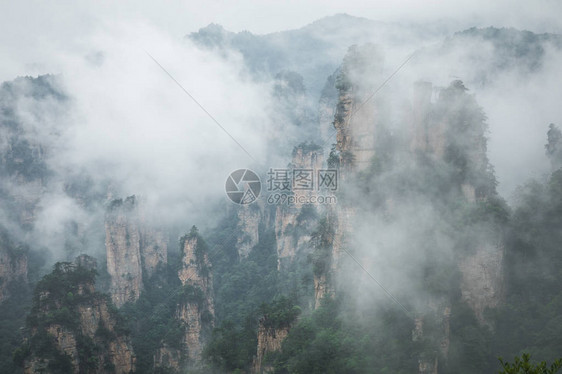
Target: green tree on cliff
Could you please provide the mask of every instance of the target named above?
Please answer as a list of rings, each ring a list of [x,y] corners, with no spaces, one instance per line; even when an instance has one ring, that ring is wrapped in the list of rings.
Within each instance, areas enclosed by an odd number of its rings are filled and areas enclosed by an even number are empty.
[[[530,360],[531,356],[525,352],[520,358],[515,356],[514,363],[504,362],[502,358],[499,358],[502,366],[502,370],[498,374],[553,374],[558,373],[562,366],[562,358],[555,361],[549,366],[545,361],[543,361],[537,364],[533,364]]]

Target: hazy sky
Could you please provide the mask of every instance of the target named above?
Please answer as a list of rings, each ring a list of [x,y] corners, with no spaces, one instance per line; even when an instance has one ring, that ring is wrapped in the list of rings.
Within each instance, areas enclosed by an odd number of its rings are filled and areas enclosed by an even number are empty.
[[[255,33],[266,33],[301,27],[317,19],[338,13],[344,13],[382,21],[425,22],[443,21],[457,29],[472,26],[511,26],[539,31],[561,32],[561,26],[557,18],[562,12],[562,2],[555,0],[531,1],[512,1],[502,0],[494,2],[479,0],[443,1],[431,0],[385,1],[325,1],[317,0],[305,1],[287,0],[195,1],[175,0],[162,2],[134,1],[88,1],[50,2],[34,0],[9,1],[0,0],[0,53],[2,57],[0,80],[12,79],[16,75],[58,72],[50,57],[54,50],[75,50],[83,48],[83,40],[90,34],[118,20],[141,21],[153,26],[175,38],[179,38],[210,23],[218,23],[233,31],[248,30]]]

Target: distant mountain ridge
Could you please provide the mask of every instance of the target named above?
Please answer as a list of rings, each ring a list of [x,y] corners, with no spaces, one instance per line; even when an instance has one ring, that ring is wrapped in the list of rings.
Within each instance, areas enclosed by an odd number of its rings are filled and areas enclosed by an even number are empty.
[[[318,99],[323,88],[327,77],[335,71],[350,45],[372,43],[380,45],[386,50],[394,49],[407,51],[401,54],[406,56],[408,52],[424,50],[424,46],[435,44],[439,47],[429,47],[431,59],[449,52],[456,47],[462,48],[467,38],[476,43],[492,43],[494,58],[492,65],[500,69],[513,67],[504,60],[511,58],[515,59],[514,64],[518,64],[522,58],[527,58],[530,70],[540,65],[540,61],[544,54],[545,44],[549,43],[557,49],[562,49],[562,35],[547,33],[539,34],[524,30],[491,27],[483,28],[474,27],[453,33],[451,26],[438,24],[418,25],[381,22],[343,14],[338,14],[317,20],[301,28],[260,35],[245,31],[236,33],[228,31],[218,24],[211,24],[184,37],[201,46],[209,48],[230,48],[242,54],[249,70],[257,75],[268,75],[272,77],[281,71],[288,70],[294,71],[303,76],[306,88],[314,100]],[[488,49],[480,48],[479,53],[485,53]]]
[[[186,36],[199,45],[212,48],[222,48],[229,47],[242,53],[249,69],[257,73],[267,73],[273,76],[282,70],[292,70],[302,75],[309,90],[316,98],[322,89],[326,78],[338,67],[349,46],[386,40],[401,45],[405,43],[406,39],[421,43],[422,39],[437,38],[441,39],[446,35],[438,31],[416,27],[408,28],[406,38],[403,25],[374,21],[342,14],[323,18],[301,28],[262,35],[257,35],[247,31],[236,33],[225,30],[221,25],[212,24]]]

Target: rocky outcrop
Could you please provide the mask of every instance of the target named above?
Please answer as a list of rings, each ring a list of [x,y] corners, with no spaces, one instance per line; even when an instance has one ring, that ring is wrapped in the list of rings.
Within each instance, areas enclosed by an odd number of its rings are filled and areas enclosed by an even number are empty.
[[[179,372],[182,364],[182,358],[181,353],[178,349],[172,348],[164,344],[155,352],[154,358],[154,369],[162,369],[166,371],[173,372]]]
[[[556,171],[562,167],[562,132],[556,124],[550,123],[549,125],[549,129],[547,133],[547,144],[545,144],[545,152],[550,162],[552,171]]]
[[[432,112],[433,109],[431,100],[433,91],[432,83],[420,81],[414,84],[414,92],[412,109],[410,123],[411,123],[410,146],[410,150],[414,155],[417,151],[426,154],[431,154],[438,158],[444,157],[446,143],[445,132],[445,122],[436,123],[433,119]]]
[[[44,117],[48,117],[42,105],[48,104],[50,109],[49,113],[55,112],[63,106],[65,97],[56,78],[49,75],[43,75],[36,78],[26,77],[21,77],[9,82],[3,82],[0,89],[0,198],[2,202],[3,212],[11,223],[24,230],[32,229],[40,209],[40,201],[46,189],[46,185],[53,173],[49,168],[46,161],[53,139],[48,137],[53,135],[56,131],[47,132],[38,128],[45,126]],[[39,133],[48,136],[38,136]]]
[[[333,135],[333,124],[336,107],[338,100],[338,91],[336,88],[336,79],[340,72],[339,67],[333,74],[328,77],[322,90],[318,104],[318,117],[321,139],[332,139]]]
[[[110,293],[113,301],[116,306],[120,307],[128,301],[137,301],[143,286],[142,279],[142,263],[140,249],[140,233],[139,224],[136,216],[135,197],[129,197],[124,202],[120,200],[114,200],[111,204],[105,220],[105,227],[106,237],[105,241],[107,262],[107,270],[111,277]]]
[[[350,244],[349,239],[353,234],[353,222],[356,213],[356,209],[342,204],[333,209],[335,215],[334,222],[333,246],[332,253],[331,270],[336,271],[340,266],[342,257],[345,256],[345,252],[348,248]]]
[[[332,212],[328,212],[327,217],[318,222],[316,229],[311,234],[310,246],[313,250],[310,256],[313,268],[314,294],[314,309],[319,307],[323,298],[333,293],[335,288],[333,282],[335,278],[335,274],[339,271],[334,265],[334,250],[336,218]]]
[[[130,196],[124,200],[116,199],[109,204],[105,219],[105,240],[107,264],[107,270],[111,277],[110,291],[114,305],[121,307],[124,303],[137,300],[143,288],[143,279],[151,276],[159,264],[167,263],[167,243],[162,232],[149,227],[145,222],[145,218],[139,206],[139,202],[135,196]]]
[[[341,268],[343,258],[347,256],[345,252],[350,250],[350,244],[349,239],[353,234],[353,221],[356,213],[356,209],[343,204],[341,206],[331,207],[327,213],[327,218],[324,224],[317,227],[322,231],[321,241],[325,241],[326,248],[318,247],[318,238],[314,239],[312,244],[316,246],[314,256],[316,264],[314,267],[314,289],[315,293],[314,307],[318,308],[321,304],[322,299],[335,291],[337,276]],[[313,235],[315,238],[319,231],[315,231]]]
[[[141,223],[140,232],[140,250],[143,273],[146,277],[150,278],[159,266],[167,263],[167,249],[168,243],[163,231],[156,229],[145,223]]]
[[[442,335],[440,341],[439,348],[441,353],[443,357],[448,357],[449,350],[450,344],[450,330],[451,306],[445,306],[442,313],[442,319],[441,323],[442,329]]]
[[[295,197],[295,206],[299,208],[304,204],[301,201],[309,202],[310,198],[318,196],[320,180],[319,171],[323,168],[324,160],[323,149],[319,146],[312,143],[302,143],[293,149],[292,156],[292,161],[290,165],[292,173],[292,191]],[[308,176],[311,182],[309,185],[306,181]],[[301,176],[304,181],[300,181]]]
[[[299,209],[293,206],[279,206],[276,208],[275,225],[276,240],[277,248],[278,270],[281,270],[284,266],[286,262],[290,262],[296,255],[299,238],[294,235],[297,225],[297,220]]]
[[[104,295],[97,293],[94,288],[95,268],[95,259],[82,255],[73,263],[57,263],[53,272],[45,277],[37,286],[35,299],[29,321],[31,334],[26,343],[28,354],[23,363],[25,373],[50,372],[57,369],[73,373],[129,373],[135,371],[135,359],[129,337],[123,333],[123,329],[115,312],[111,310]]]
[[[193,366],[198,365],[201,361],[203,348],[205,343],[205,333],[203,325],[202,317],[204,310],[198,301],[188,301],[180,304],[177,313],[177,319],[184,324],[186,331],[183,341],[186,350],[183,352],[187,358],[189,366]]]
[[[451,308],[447,305],[436,305],[434,304],[429,306],[431,310],[423,316],[419,315],[414,318],[414,327],[412,331],[412,341],[417,342],[424,342],[427,348],[422,351],[418,358],[418,374],[438,374],[439,357],[447,358],[450,342],[450,322]],[[426,333],[426,319],[431,320],[430,326],[430,331]]]
[[[27,283],[27,273],[28,269],[27,262],[27,254],[23,249],[19,248],[3,234],[0,240],[0,302],[1,302],[10,296],[10,284],[13,282]]]
[[[353,139],[352,122],[354,107],[354,97],[351,91],[340,91],[339,100],[336,109],[335,119],[333,123],[336,130],[336,150],[339,152],[338,161],[341,171],[345,171],[354,167],[355,167],[356,154],[354,153],[355,147],[353,144]]]
[[[189,234],[182,238],[182,267],[178,272],[183,288],[176,314],[179,321],[183,324],[185,331],[183,342],[185,350],[182,354],[187,360],[188,366],[196,366],[200,364],[202,351],[214,324],[214,309],[213,288],[211,268],[206,245],[194,227]]]
[[[336,87],[339,91],[338,102],[333,124],[336,130],[336,148],[339,152],[339,163],[343,172],[352,167],[355,170],[364,170],[368,165],[376,151],[376,141],[379,134],[380,121],[383,116],[379,99],[373,96],[374,83],[380,73],[379,65],[381,58],[373,45],[366,45],[361,47],[353,46],[349,49],[338,77]]]
[[[318,210],[323,209],[315,204],[311,204],[299,207],[295,206],[278,206],[275,220],[278,266],[279,271],[285,270],[289,265],[293,263],[298,254],[306,255],[311,252],[310,239],[310,235],[318,221]]]
[[[238,251],[238,255],[241,260],[247,257],[252,249],[259,241],[259,232],[260,224],[262,221],[262,212],[260,208],[257,204],[252,204],[250,205],[245,205],[238,207],[237,213],[238,217],[238,223],[237,227],[240,233],[237,239],[236,247]]]
[[[303,143],[295,148],[290,166],[292,171],[305,170],[310,173],[313,180],[313,184],[311,189],[302,189],[296,188],[292,190],[295,200],[295,204],[280,204],[276,207],[275,222],[275,230],[277,247],[278,265],[279,271],[287,267],[295,258],[297,253],[310,251],[310,234],[317,223],[318,219],[318,211],[324,209],[320,205],[314,202],[313,198],[317,197],[319,192],[317,187],[319,170],[323,168],[323,153],[321,148],[312,144]],[[303,200],[306,204],[302,204]]]
[[[436,356],[433,360],[433,361],[425,359],[419,359],[418,362],[418,374],[438,374],[438,359]]]
[[[328,274],[325,272],[322,273],[314,274],[314,280],[313,278],[314,286],[314,308],[316,309],[321,306],[322,299],[328,296],[331,290],[328,278]]]
[[[431,158],[448,164],[456,175],[459,190],[469,202],[485,199],[495,193],[495,180],[490,171],[489,161],[487,157],[487,145],[485,116],[472,95],[466,93],[467,89],[462,82],[457,80],[452,82],[449,87],[440,89],[436,101],[432,103],[433,89],[431,83],[425,82],[417,82],[414,86],[414,94],[410,120],[411,125],[409,138],[410,152],[414,155],[421,154]]]
[[[395,153],[402,163],[411,162],[411,167],[423,170],[428,164],[448,173],[446,182],[453,196],[468,206],[486,201],[495,197],[495,181],[490,169],[486,153],[486,129],[485,116],[473,97],[460,81],[453,81],[449,87],[440,90],[434,103],[432,83],[418,82],[414,87],[413,105],[407,120],[411,125],[407,138],[395,137],[400,149]],[[340,174],[344,183],[364,170],[363,163],[375,158],[381,163],[379,150],[384,128],[379,126],[381,111],[377,103],[370,103],[367,108],[361,98],[362,85],[354,80],[352,72],[344,69],[339,79],[339,100],[333,124],[337,132],[335,153],[339,159]],[[459,253],[455,264],[461,272],[460,291],[463,299],[472,309],[480,322],[485,323],[484,310],[498,306],[501,300],[503,250],[493,238],[478,246],[472,254]],[[431,340],[432,351],[419,356],[418,373],[438,373],[438,356],[447,357],[449,349],[449,326],[452,300],[439,300],[439,295],[428,299],[427,311],[415,321],[415,328],[412,336],[414,340]],[[322,298],[336,290],[334,283],[341,266],[342,253],[351,245],[346,239],[353,236],[352,221],[356,214],[352,208],[361,209],[361,205],[349,205],[344,201],[327,216],[333,231],[329,254],[329,267],[318,267],[314,274],[315,302],[317,307]],[[385,208],[394,214],[400,214],[394,207],[394,193],[386,186],[389,191],[376,195],[382,216]],[[433,321],[424,333],[424,323],[426,319]],[[386,161],[390,167],[394,161],[391,156]],[[365,259],[357,258],[363,264]]]
[[[108,304],[101,298],[96,300],[89,305],[83,305],[79,306],[78,310],[80,317],[80,326],[82,334],[98,341],[98,344],[105,344],[106,350],[100,360],[103,366],[112,366],[116,373],[128,373],[134,370],[135,360],[130,340],[126,335],[115,334],[115,329],[116,321],[108,309]],[[108,340],[104,341],[100,336],[104,334],[112,337]],[[105,365],[105,362],[112,364],[110,365]]]
[[[10,198],[12,207],[12,213],[20,226],[25,229],[29,229],[33,227],[40,209],[40,201],[45,189],[44,183],[41,179],[36,179],[28,182],[19,176],[11,180],[14,184],[11,191],[12,196]]]
[[[273,372],[273,368],[270,366],[265,364],[265,359],[267,354],[280,351],[282,343],[289,333],[290,327],[281,327],[277,328],[273,327],[266,327],[263,317],[260,321],[258,331],[258,336],[257,353],[254,359],[252,369],[253,374],[269,373]]]
[[[182,266],[178,273],[178,276],[183,286],[189,285],[198,287],[206,295],[210,298],[209,301],[211,301],[213,286],[212,281],[211,266],[206,245],[198,233],[197,229],[193,227],[190,233],[182,238],[181,242],[182,254]],[[213,306],[213,302],[209,302],[209,306]]]
[[[488,308],[493,308],[497,307],[502,299],[503,269],[503,259],[504,253],[502,245],[485,244],[478,247],[474,254],[468,256],[461,260],[459,267],[462,275],[461,288],[461,292],[462,298],[471,308],[480,322],[485,323],[486,321],[484,312]]]

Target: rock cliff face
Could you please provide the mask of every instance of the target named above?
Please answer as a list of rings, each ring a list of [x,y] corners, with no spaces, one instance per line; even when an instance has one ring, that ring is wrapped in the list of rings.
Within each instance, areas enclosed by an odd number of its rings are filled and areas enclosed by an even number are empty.
[[[4,82],[0,87],[0,105],[2,115],[0,117],[0,177],[2,181],[0,188],[0,199],[4,201],[3,210],[12,222],[24,229],[30,229],[35,221],[39,207],[39,203],[51,173],[45,161],[50,146],[49,141],[36,135],[38,123],[44,125],[41,121],[45,115],[41,106],[48,102],[53,112],[61,108],[64,104],[64,96],[55,77],[46,75],[35,78],[27,77],[18,78],[10,82]],[[22,103],[26,103],[27,110],[22,110]]]
[[[168,244],[163,232],[150,226],[145,223],[141,223],[140,232],[140,249],[143,274],[149,277],[153,275],[159,265],[167,264],[167,248]]]
[[[177,310],[177,318],[185,326],[185,334],[183,340],[185,352],[181,352],[187,360],[188,366],[196,366],[200,364],[202,351],[214,324],[214,305],[212,275],[206,246],[194,227],[190,234],[183,238],[182,253],[182,266],[178,274],[183,286],[183,295]]]
[[[476,107],[472,97],[464,93],[466,89],[461,81],[453,81],[451,86],[440,91],[438,101],[433,104],[431,100],[433,92],[431,84],[426,82],[415,83],[412,114],[412,130],[410,144],[410,152],[420,152],[463,169],[458,188],[468,203],[484,202],[493,194],[495,188],[489,180],[484,121],[484,116]],[[461,256],[458,263],[462,276],[461,290],[463,298],[473,310],[479,321],[484,322],[483,309],[496,307],[501,300],[503,248],[500,243],[490,241],[479,246],[474,253]],[[472,128],[468,128],[464,122],[473,121]]]
[[[336,133],[335,151],[338,159],[339,168],[338,183],[342,182],[350,175],[364,169],[375,154],[375,142],[377,134],[376,130],[378,122],[377,118],[378,106],[372,101],[365,102],[365,97],[361,101],[360,86],[353,83],[352,72],[344,68],[339,74],[338,97],[333,123]],[[338,202],[337,206],[327,208],[326,215],[331,227],[330,251],[324,255],[329,266],[324,266],[321,271],[316,270],[314,274],[315,308],[319,306],[322,298],[334,291],[334,274],[338,271],[342,254],[349,244],[347,240],[350,236],[355,209],[347,204]],[[346,84],[341,81],[348,81]]]
[[[368,75],[370,81],[379,70],[374,65],[378,64],[377,53],[370,45],[363,49],[354,47],[350,48],[336,80],[336,86],[338,90],[338,100],[334,116],[333,125],[336,131],[335,153],[330,155],[331,163],[335,155],[339,166],[338,183],[345,183],[348,177],[366,169],[377,152],[377,141],[380,136],[381,120],[383,116],[380,103],[372,97],[368,82],[357,76],[358,72]],[[340,260],[350,244],[348,240],[352,235],[352,222],[356,214],[356,209],[347,203],[338,201],[337,206],[329,209],[326,215],[332,230],[329,251],[326,255],[328,266],[314,272],[315,307],[319,306],[322,298],[334,291],[334,282],[340,267]],[[363,62],[372,59],[373,66],[367,67]],[[369,74],[365,74],[365,69],[369,69]]]
[[[434,155],[439,158],[442,158],[445,152],[445,132],[444,123],[434,123],[432,113],[432,104],[431,100],[433,91],[432,84],[428,82],[417,82],[414,86],[414,92],[412,109],[410,122],[411,126],[411,131],[410,150],[412,153],[421,152]]]
[[[422,359],[419,360],[418,367],[418,373],[421,374],[438,374],[438,359],[436,356],[433,361]]]
[[[321,272],[323,273],[314,274],[314,308],[317,309],[321,304],[323,298],[330,294],[331,290],[331,285],[329,281],[329,277],[327,272]]]
[[[267,327],[264,322],[263,318],[259,321],[258,336],[257,354],[254,358],[252,369],[253,374],[269,373],[273,372],[273,368],[270,366],[265,364],[264,360],[267,354],[274,352],[280,351],[282,343],[289,333],[290,327],[280,327],[282,328]]]
[[[1,302],[10,296],[9,287],[11,282],[16,282],[27,283],[27,255],[23,250],[15,248],[14,243],[6,238],[0,239],[0,302]]]
[[[354,96],[350,90],[340,90],[339,99],[336,109],[335,119],[333,123],[336,130],[336,149],[341,152],[340,155],[340,166],[344,169],[353,166],[353,162],[355,157],[353,142],[352,122],[354,106]]]
[[[433,313],[428,313],[424,316],[417,316],[414,320],[414,328],[412,332],[412,338],[413,342],[434,339],[438,341],[433,341],[432,347],[437,347],[439,351],[432,350],[422,352],[418,358],[418,374],[438,374],[439,357],[447,357],[449,349],[450,341],[449,337],[450,333],[450,322],[451,308],[447,305],[432,305]],[[434,331],[430,331],[430,337],[426,336],[425,329],[426,319],[432,319]]]
[[[461,81],[453,81],[449,87],[440,90],[436,102],[432,102],[433,90],[431,83],[425,82],[417,82],[414,86],[413,104],[410,116],[410,152],[414,154],[420,153],[438,160],[443,161],[460,170],[462,174],[459,187],[466,199],[470,202],[484,199],[494,193],[495,187],[488,177],[489,163],[487,156],[487,147],[485,117],[481,110],[476,103],[473,96],[466,94],[467,89]]]
[[[11,199],[13,199],[13,213],[18,223],[22,228],[27,229],[32,228],[36,219],[39,208],[39,203],[45,188],[42,180],[38,179],[27,181],[19,176],[13,180],[15,183]]]
[[[159,348],[154,356],[154,368],[168,370],[172,372],[179,372],[182,365],[182,359],[181,352],[177,349],[166,346],[168,345],[164,345]]]
[[[118,199],[112,201],[108,208],[105,219],[107,270],[111,277],[110,291],[114,305],[121,307],[125,302],[137,300],[143,288],[143,277],[150,277],[158,265],[167,263],[167,243],[162,233],[145,225],[143,214],[139,207],[139,203],[134,195],[124,200]]]
[[[310,251],[310,234],[317,222],[317,216],[318,210],[324,209],[316,203],[303,204],[301,201],[309,202],[318,195],[318,190],[316,184],[314,184],[310,190],[298,189],[294,189],[295,204],[279,204],[276,209],[275,220],[275,229],[277,246],[278,264],[278,269],[282,270],[294,260],[298,252],[305,252]],[[313,145],[306,144],[302,144],[294,148],[292,160],[290,167],[294,170],[307,170],[311,172],[315,183],[318,183],[318,172],[323,166],[323,154],[321,148]]]
[[[213,283],[210,263],[205,243],[194,226],[190,233],[180,239],[181,256],[181,266],[178,272],[178,277],[182,286],[180,290],[174,318],[180,323],[182,333],[181,340],[181,347],[171,347],[163,341],[153,356],[154,370],[173,373],[182,373],[188,370],[201,370],[201,363],[203,349],[209,338],[214,324],[214,314]]]
[[[297,218],[299,213],[299,209],[293,206],[277,206],[276,211],[275,230],[276,236],[278,263],[278,271],[285,267],[286,263],[291,261],[296,255],[297,247],[301,244],[298,237],[295,237],[294,232],[297,226]]]
[[[238,216],[238,228],[241,233],[238,237],[236,246],[238,250],[239,259],[243,259],[247,257],[251,250],[259,241],[259,230],[260,222],[262,222],[263,216],[260,207],[256,205],[245,205],[238,208],[237,214]]]
[[[4,223],[11,232],[17,232],[17,236],[21,241],[33,227],[40,209],[40,201],[51,173],[45,161],[46,141],[33,134],[36,125],[37,108],[48,101],[54,108],[62,102],[63,97],[54,77],[46,75],[35,78],[23,77],[0,84],[0,204]],[[27,254],[15,247],[20,245],[9,241],[2,225],[0,227],[0,302],[9,297],[8,286],[12,281],[27,282]]]
[[[52,273],[48,275],[38,284],[30,321],[30,336],[27,342],[28,354],[23,363],[25,373],[50,372],[61,370],[71,373],[128,373],[135,371],[135,359],[129,337],[121,332],[122,328],[116,315],[108,306],[105,296],[96,292],[94,288],[94,274],[91,267],[95,265],[95,259],[82,255],[73,263],[58,263]]]
[[[315,309],[320,306],[322,298],[335,291],[335,284],[336,276],[341,267],[342,257],[346,256],[345,252],[349,250],[350,244],[349,239],[353,234],[353,220],[357,209],[342,204],[341,206],[333,207],[328,216],[329,223],[332,231],[331,236],[331,246],[328,254],[329,258],[328,263],[330,265],[325,267],[323,272],[314,273],[315,304]]]
[[[368,45],[361,48],[355,46],[350,48],[344,60],[336,85],[339,92],[337,105],[333,123],[336,130],[336,147],[340,154],[340,167],[344,170],[351,167],[357,171],[365,169],[376,152],[375,146],[382,117],[382,107],[378,97],[372,95],[372,85],[380,73],[380,57],[374,46]]]
[[[412,109],[408,118],[411,128],[405,148],[400,150],[402,158],[410,158],[414,166],[420,157],[449,171],[451,176],[449,183],[455,194],[468,205],[485,202],[495,195],[495,186],[486,154],[485,117],[472,96],[465,94],[467,90],[460,81],[455,81],[447,88],[440,90],[436,102],[432,102],[434,89],[430,83],[420,82],[415,85]],[[335,115],[334,126],[337,132],[335,148],[344,182],[365,169],[363,164],[378,155],[380,132],[385,130],[379,126],[380,107],[373,102],[369,108],[361,107],[361,87],[353,82],[352,75],[348,70],[347,75],[339,78],[339,101]],[[470,306],[481,323],[485,323],[484,309],[497,307],[501,301],[503,248],[497,239],[485,240],[474,252],[456,254],[456,264],[461,275],[460,291],[463,300]],[[328,216],[333,233],[329,254],[329,266],[320,267],[321,271],[314,274],[316,307],[323,296],[334,291],[334,282],[340,267],[343,250],[349,248],[348,238],[353,236],[353,220],[360,206],[353,207],[345,203],[339,203]],[[432,331],[433,344],[440,350],[443,357],[447,357],[449,346],[449,323],[451,312],[451,300],[432,300],[426,314],[418,318],[413,333],[413,340],[424,338],[424,319],[438,320],[438,332]],[[438,373],[438,357],[435,353],[419,356],[419,373]],[[380,207],[393,210],[393,195],[388,191]]]
[[[142,289],[142,266],[140,248],[140,231],[135,215],[135,197],[126,200],[118,205],[118,201],[115,202],[115,206],[110,207],[110,211],[106,215],[105,225],[106,237],[105,246],[106,244],[107,270],[111,277],[111,282],[110,291],[113,301],[116,306],[120,307],[128,301],[133,301],[137,300]]]
[[[485,323],[484,311],[488,308],[493,308],[497,307],[502,299],[503,271],[503,249],[501,245],[486,244],[477,248],[476,253],[461,260],[459,266],[462,276],[461,288],[462,298],[471,308],[480,322]]]
[[[493,177],[489,172],[489,163],[486,155],[485,118],[472,97],[465,93],[466,89],[461,81],[454,81],[449,87],[440,91],[437,102],[432,102],[432,87],[430,83],[420,82],[415,85],[412,115],[412,131],[410,139],[410,151],[430,158],[439,163],[448,165],[459,192],[460,200],[464,197],[466,206],[485,203],[495,195],[495,186]],[[472,252],[456,254],[456,264],[461,276],[460,288],[461,298],[473,311],[477,319],[483,324],[487,323],[484,314],[485,309],[498,307],[502,299],[502,272],[503,250],[499,233],[496,238],[481,234],[473,233],[482,240]],[[437,332],[437,340],[434,344],[440,348],[441,357],[447,358],[449,348],[451,300],[444,300],[441,306],[433,306],[424,318],[439,318],[441,327]],[[419,373],[438,373],[438,356],[429,354],[419,357]]]
[[[337,69],[333,74],[328,77],[321,93],[318,105],[318,117],[321,139],[328,139],[333,136],[333,124],[336,107],[338,100],[338,91],[335,86],[336,84],[336,79],[340,71]]]

